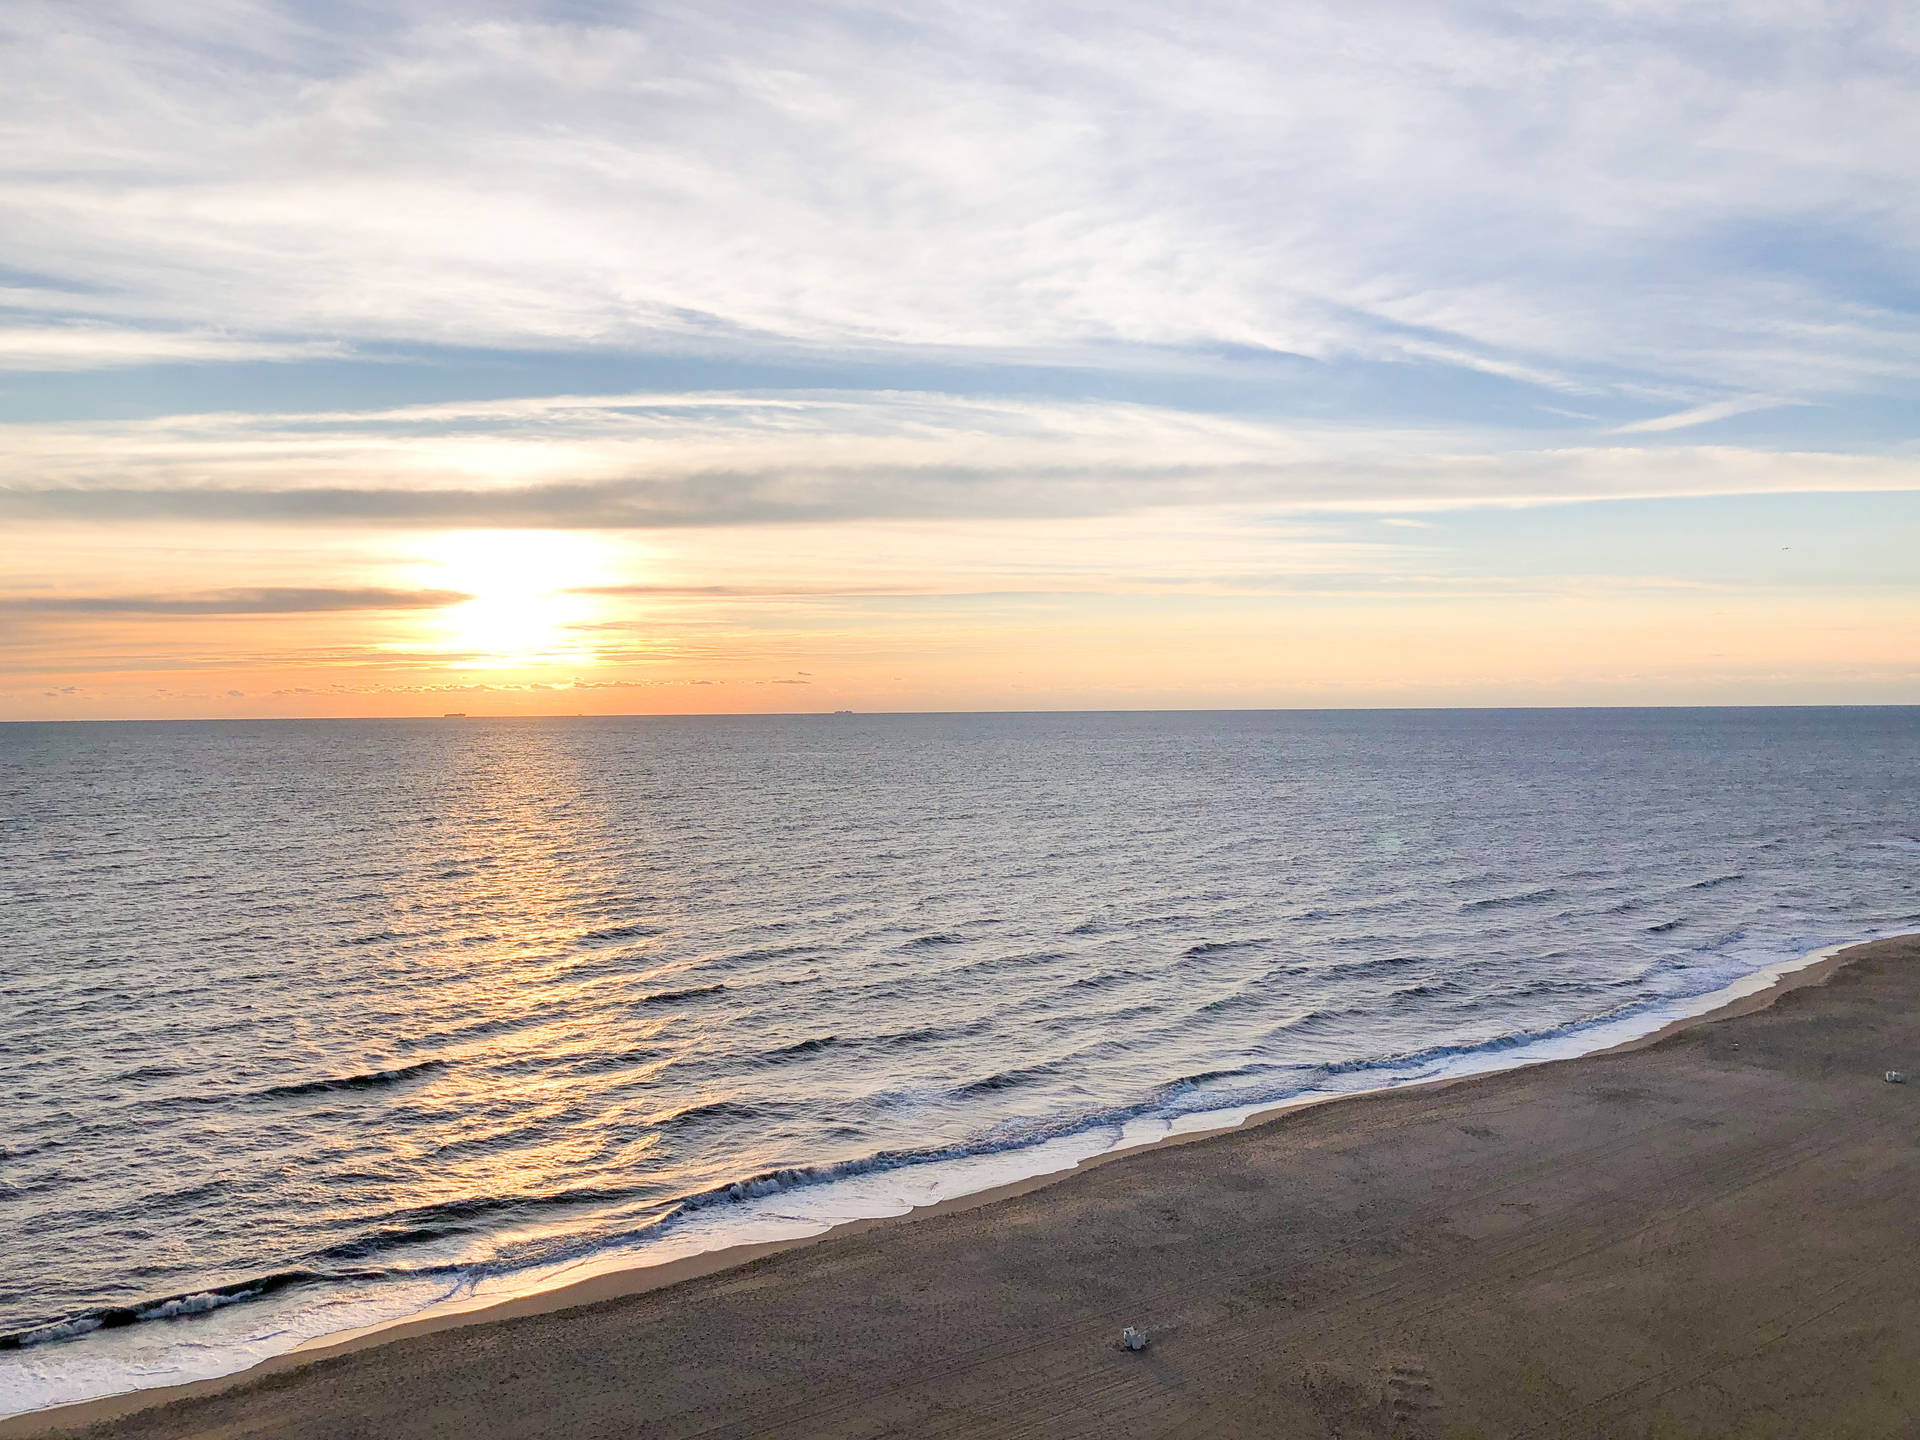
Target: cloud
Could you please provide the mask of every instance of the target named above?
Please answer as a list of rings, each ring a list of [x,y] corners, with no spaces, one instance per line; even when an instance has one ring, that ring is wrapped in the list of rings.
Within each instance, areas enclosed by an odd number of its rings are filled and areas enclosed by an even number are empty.
[[[1778,407],[1789,402],[1762,396],[1733,398],[1701,405],[1685,410],[1614,427],[1614,434],[1658,433],[1693,427],[1761,410]]]
[[[1244,350],[1429,363],[1572,390],[1798,393],[1901,386],[1920,375],[1915,314],[1916,34],[1898,6],[1855,6],[1842,26],[1817,6],[1614,4],[1563,9],[1385,0],[1202,0],[1169,25],[1163,4],[979,6],[938,0],[877,15],[862,4],[408,4],[354,9],[293,3],[174,7],[19,0],[9,8],[10,82],[0,97],[0,202],[11,219],[0,261],[33,278],[18,301],[42,316],[253,337],[575,349],[1081,357],[1124,365],[1140,349]]]
[[[870,394],[743,394],[575,396],[309,415],[214,415],[86,426],[22,425],[0,428],[0,514],[17,521],[172,522],[379,528],[674,529],[847,521],[1095,516],[1174,506],[1413,509],[1614,497],[1920,488],[1920,461],[1907,457],[1628,442],[1602,429],[1578,443],[1527,444],[1475,429],[1423,430],[1295,424],[1136,405],[1001,400],[898,392]]]
[[[1024,519],[1109,515],[1169,506],[1262,503],[1278,509],[1433,508],[1695,495],[1920,489],[1920,462],[1822,453],[1777,453],[1703,447],[1655,452],[1571,450],[1500,456],[1428,456],[1398,465],[1250,463],[1231,467],[1032,468],[1012,473],[947,467],[904,474],[892,469],[723,472],[578,485],[510,486],[484,490],[336,488],[245,489],[11,488],[0,492],[0,516],[120,523],[147,521],[360,527],[656,530],[877,520]]]
[[[205,332],[152,330],[88,325],[0,325],[0,371],[32,371],[87,370],[161,363],[276,361],[330,357],[344,353],[342,346],[329,342],[277,342]]]
[[[579,691],[666,690],[690,688],[809,684],[806,680],[771,678],[723,678],[667,677],[596,679],[574,677],[547,682],[511,681],[489,682],[466,680],[437,683],[396,683],[354,684],[342,682],[316,687],[299,686],[275,689],[274,696],[346,695],[392,695],[449,696],[495,694],[516,695]]]
[[[0,612],[37,615],[228,616],[348,612],[353,611],[401,611],[440,608],[459,604],[473,598],[463,593],[441,590],[405,590],[374,588],[307,588],[271,587],[226,590],[190,595],[95,595],[91,596],[27,595],[0,596]]]
[[[751,585],[717,584],[621,584],[571,588],[565,593],[605,598],[646,599],[651,598],[780,599],[876,597],[931,593],[931,587],[907,587],[896,585]]]

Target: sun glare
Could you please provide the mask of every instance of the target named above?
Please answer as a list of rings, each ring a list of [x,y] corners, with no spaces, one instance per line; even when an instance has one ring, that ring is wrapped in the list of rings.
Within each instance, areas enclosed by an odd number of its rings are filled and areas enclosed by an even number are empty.
[[[424,580],[433,587],[461,592],[473,598],[440,614],[435,642],[458,666],[496,668],[593,663],[596,657],[591,639],[578,629],[600,613],[597,599],[581,590],[605,581],[606,555],[602,544],[591,537],[564,532],[474,531],[444,535],[427,550]]]

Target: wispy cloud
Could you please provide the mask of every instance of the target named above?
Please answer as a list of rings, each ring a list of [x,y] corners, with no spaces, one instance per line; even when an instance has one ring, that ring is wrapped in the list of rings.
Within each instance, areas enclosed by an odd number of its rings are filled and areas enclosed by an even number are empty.
[[[128,323],[339,340],[618,348],[680,346],[1109,356],[1128,347],[1245,347],[1304,355],[1412,359],[1565,388],[1661,382],[1788,393],[1910,381],[1920,370],[1911,284],[1920,237],[1911,136],[1920,126],[1915,34],[1897,7],[1858,7],[1841,26],[1819,8],[1598,6],[1564,17],[1503,5],[1317,0],[1283,8],[1226,0],[1185,6],[1176,28],[1158,4],[917,5],[885,15],[859,4],[457,5],[430,0],[368,10],[280,2],[190,8],[20,0],[9,9],[9,84],[0,96],[0,202],[12,218],[0,260],[33,277],[34,305]]]
[[[164,521],[414,527],[665,529],[846,520],[1101,515],[1168,506],[1435,507],[1612,497],[1920,488],[1920,463],[1908,457],[1771,451],[1725,446],[1630,445],[1601,430],[1582,443],[1522,446],[1485,431],[1308,426],[1135,405],[1012,401],[895,392],[891,394],[576,396],[305,416],[208,415],[116,424],[7,426],[0,461],[0,515],[124,523]]]
[[[88,370],[162,363],[273,361],[334,357],[346,353],[342,344],[324,341],[274,341],[202,331],[165,330],[89,325],[8,325],[0,321],[0,371]]]
[[[1699,405],[1688,409],[1615,427],[1614,434],[1660,433],[1688,428],[1784,405],[1790,402],[1763,396],[1747,396],[1727,399]]]
[[[829,599],[930,593],[935,587],[923,586],[836,584],[797,585],[672,584],[650,583],[573,587],[565,593],[616,599]]]
[[[309,614],[366,611],[403,611],[442,608],[463,603],[473,597],[456,591],[368,588],[320,588],[270,587],[175,595],[0,595],[0,612],[25,615],[222,616]]]

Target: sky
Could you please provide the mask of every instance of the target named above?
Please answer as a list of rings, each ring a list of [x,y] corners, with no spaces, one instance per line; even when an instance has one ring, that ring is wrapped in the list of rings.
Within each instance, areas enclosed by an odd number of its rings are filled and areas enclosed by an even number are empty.
[[[1211,3],[531,3],[8,0],[0,32],[0,719],[1397,705],[1920,703],[1920,10],[1906,3]]]

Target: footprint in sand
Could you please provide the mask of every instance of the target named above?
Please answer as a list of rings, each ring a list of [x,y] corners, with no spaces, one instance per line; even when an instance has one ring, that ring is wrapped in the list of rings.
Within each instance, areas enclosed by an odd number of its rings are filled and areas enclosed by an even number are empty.
[[[1384,1355],[1369,1374],[1361,1374],[1350,1367],[1320,1360],[1310,1363],[1301,1379],[1310,1402],[1324,1423],[1330,1440],[1430,1440],[1437,1435],[1439,1403],[1432,1378],[1422,1356]]]

